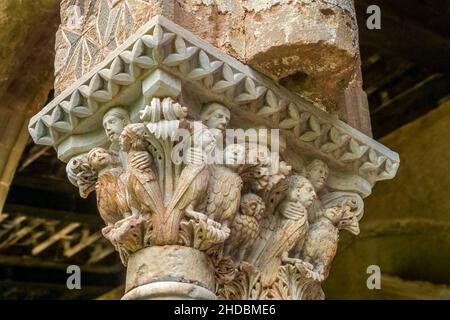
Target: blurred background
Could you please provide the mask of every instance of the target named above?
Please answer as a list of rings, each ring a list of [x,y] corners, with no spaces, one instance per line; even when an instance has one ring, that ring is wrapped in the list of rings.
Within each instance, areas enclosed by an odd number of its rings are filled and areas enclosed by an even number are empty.
[[[356,6],[360,31],[360,45],[364,85],[369,101],[373,137],[400,154],[401,164],[397,177],[393,180],[378,183],[371,196],[366,199],[365,215],[361,223],[361,233],[357,238],[342,232],[338,253],[333,263],[331,275],[323,287],[328,299],[450,299],[450,23],[450,0],[389,0],[379,1],[357,0]],[[64,164],[58,160],[52,148],[34,145],[29,137],[20,133],[29,116],[53,99],[53,92],[40,89],[53,83],[54,37],[59,21],[59,3],[54,0],[29,1],[26,9],[7,1],[0,3],[0,42],[4,44],[0,52],[0,146],[12,149],[7,158],[0,156],[0,189],[6,200],[0,219],[0,299],[88,299],[121,297],[124,269],[112,247],[99,233],[103,224],[97,213],[94,194],[86,200],[80,199],[77,190],[67,181]],[[71,264],[79,265],[82,270],[82,290],[66,290],[66,267]],[[382,30],[367,30],[366,25],[366,8],[373,3],[379,5],[382,13]],[[369,290],[366,285],[367,267],[378,264],[382,273],[381,290]],[[7,169],[11,157],[21,157],[17,171]],[[2,183],[10,173],[14,175],[9,191]],[[25,150],[15,146],[28,140]],[[18,97],[13,107],[10,102]]]

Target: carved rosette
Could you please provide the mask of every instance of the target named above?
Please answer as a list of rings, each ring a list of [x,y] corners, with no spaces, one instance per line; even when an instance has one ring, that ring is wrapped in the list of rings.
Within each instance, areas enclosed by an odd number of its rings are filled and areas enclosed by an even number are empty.
[[[369,194],[376,181],[393,177],[398,167],[398,155],[315,107],[308,101],[285,90],[162,17],[155,17],[98,65],[30,120],[30,132],[35,142],[54,146],[62,160],[67,162],[67,176],[83,198],[95,192],[99,213],[106,224],[101,233],[114,245],[127,269],[126,299],[181,298],[205,299],[324,299],[321,283],[327,278],[338,244],[340,230],[346,230],[357,235],[363,211],[363,198]],[[223,135],[227,129],[241,129],[245,126],[248,136],[241,139],[235,136],[231,142]],[[256,143],[246,143],[251,134],[258,137]],[[281,129],[273,137],[272,129]]]

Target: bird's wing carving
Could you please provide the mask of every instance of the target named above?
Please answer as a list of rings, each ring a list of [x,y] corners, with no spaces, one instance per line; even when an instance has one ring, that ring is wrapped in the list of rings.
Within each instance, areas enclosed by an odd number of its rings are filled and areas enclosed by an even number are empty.
[[[208,197],[206,207],[207,214],[215,220],[221,222],[232,219],[238,209],[240,200],[242,184],[242,179],[236,174],[216,167],[211,170],[211,174]]]
[[[170,202],[167,208],[167,212],[171,212],[176,207],[183,207],[188,204],[186,203],[180,206],[180,202],[190,186],[194,181],[197,176],[206,166],[206,164],[188,164],[182,171],[180,176],[178,180],[177,186]],[[188,200],[185,196],[185,200]]]
[[[303,251],[303,259],[308,262],[312,263],[316,266],[321,264],[326,270],[330,266],[333,259],[336,253],[337,248],[338,236],[338,231],[332,226],[326,226],[318,223],[312,225],[307,235],[304,246]]]
[[[152,159],[151,155],[146,151],[132,151],[129,155],[129,164],[128,170],[129,174],[128,183],[131,197],[135,197],[137,199],[133,199],[134,205],[139,207],[138,202],[143,201],[146,206],[153,212],[162,212],[164,209],[163,199],[159,183],[158,184],[157,177],[153,170]]]
[[[97,204],[99,212],[106,224],[112,224],[123,218],[123,214],[126,212],[121,212],[121,210],[127,211],[127,205],[123,203],[124,199],[120,199],[119,185],[117,177],[113,173],[109,172],[105,172],[100,175],[97,183],[96,188]]]

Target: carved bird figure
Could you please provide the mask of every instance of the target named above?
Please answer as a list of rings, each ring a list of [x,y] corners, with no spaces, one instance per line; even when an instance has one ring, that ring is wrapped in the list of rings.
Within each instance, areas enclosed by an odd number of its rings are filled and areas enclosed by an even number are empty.
[[[93,148],[88,155],[88,162],[91,168],[97,174],[97,181],[95,186],[97,202],[97,206],[101,217],[104,221],[107,227],[112,227],[115,223],[123,218],[131,212],[126,200],[126,187],[121,178],[123,171],[117,154],[113,151],[100,148]]]
[[[210,131],[202,125],[200,129],[194,131],[193,137],[195,148],[191,148],[188,159],[188,163],[181,172],[178,182],[171,200],[166,210],[166,214],[162,223],[169,226],[170,230],[161,235],[164,239],[163,243],[171,242],[175,241],[178,233],[179,224],[184,215],[192,219],[207,221],[208,217],[203,212],[197,211],[206,198],[210,173],[208,169],[207,158],[215,146],[216,140]]]
[[[265,211],[265,205],[261,197],[252,193],[248,193],[241,198],[240,209],[231,226],[231,233],[225,249],[225,255],[234,255],[236,263],[243,260],[248,247],[253,243],[254,239],[258,236],[259,230],[259,222]]]
[[[244,147],[234,144],[227,147],[224,154],[225,166],[217,165],[211,166],[210,171],[211,174],[209,182],[208,192],[208,196],[206,204],[206,210],[208,217],[217,222],[222,224],[227,227],[231,226],[237,211],[239,208],[241,193],[243,182],[237,171],[244,161],[245,153]]]
[[[315,272],[319,274],[321,282],[322,281],[327,278],[333,260],[337,250],[340,229],[345,229],[356,235],[359,234],[359,226],[357,218],[353,216],[348,216],[349,209],[351,206],[344,205],[337,207],[333,207],[325,209],[322,215],[310,227],[308,231],[300,257],[303,261],[312,265]]]
[[[127,184],[128,200],[130,208],[137,210],[143,215],[151,215],[157,213],[161,214],[164,210],[163,199],[157,177],[153,169],[153,159],[151,155],[147,150],[149,144],[145,138],[147,133],[144,125],[139,123],[137,124],[130,124],[125,127],[120,137],[120,145],[122,150],[128,154],[128,166],[126,170],[127,178]]]

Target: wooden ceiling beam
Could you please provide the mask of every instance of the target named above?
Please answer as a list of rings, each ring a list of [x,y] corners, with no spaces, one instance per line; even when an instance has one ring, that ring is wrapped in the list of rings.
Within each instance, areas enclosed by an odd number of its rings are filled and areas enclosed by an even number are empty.
[[[374,137],[379,138],[416,119],[440,105],[439,101],[446,97],[449,93],[450,83],[450,76],[434,75],[415,85],[398,96],[392,99],[386,103],[374,109],[371,115],[372,120]]]
[[[450,28],[448,28],[448,17],[447,12],[449,11],[450,1],[440,1],[443,9],[441,12],[437,12],[433,1],[433,5],[423,5],[419,0],[410,0],[406,5],[404,0],[359,0],[355,1],[360,35],[360,45],[364,48],[371,48],[377,51],[390,52],[399,55],[431,70],[444,73],[450,71]],[[369,5],[378,5],[381,9],[381,30],[369,30],[366,26],[366,21],[368,17],[366,10]],[[435,23],[425,23],[432,19]],[[444,25],[447,25],[447,29],[442,29]]]
[[[4,210],[5,213],[10,215],[17,216],[27,216],[46,219],[49,220],[54,220],[68,222],[72,222],[86,224],[93,227],[99,228],[105,225],[104,224],[100,217],[96,214],[85,214],[77,212],[71,211],[42,208],[24,205],[21,205],[6,203]]]

